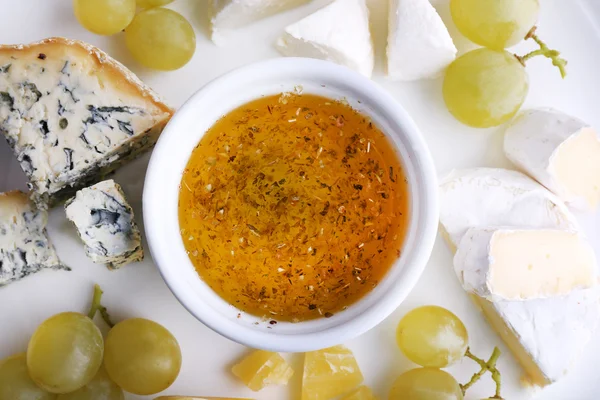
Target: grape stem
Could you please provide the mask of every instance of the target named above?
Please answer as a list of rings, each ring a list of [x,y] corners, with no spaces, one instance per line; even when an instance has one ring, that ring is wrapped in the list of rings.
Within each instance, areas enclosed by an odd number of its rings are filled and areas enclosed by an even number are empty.
[[[490,372],[493,380],[496,384],[496,388],[494,396],[488,399],[493,399],[502,400],[501,393],[501,376],[496,366],[497,361],[501,354],[500,350],[496,347],[495,347],[491,356],[488,361],[479,358],[472,354],[468,347],[464,357],[470,358],[478,364],[479,364],[481,369],[473,375],[469,382],[460,385],[462,391],[464,395],[468,389],[480,379],[486,372]]]
[[[563,79],[565,78],[567,73],[566,70],[567,61],[560,56],[560,52],[556,50],[550,49],[535,33],[537,27],[533,27],[528,33],[525,37],[525,39],[532,39],[538,44],[540,48],[522,56],[516,55],[515,56],[520,63],[524,66],[527,61],[532,58],[540,55],[548,58],[552,60],[552,64],[558,68],[560,72]]]
[[[102,296],[103,292],[98,284],[94,284],[94,292],[92,302],[90,309],[88,313],[88,317],[93,320],[97,312],[99,312],[102,318],[108,326],[112,328],[114,326],[107,311],[106,307],[102,306],[101,301]]]

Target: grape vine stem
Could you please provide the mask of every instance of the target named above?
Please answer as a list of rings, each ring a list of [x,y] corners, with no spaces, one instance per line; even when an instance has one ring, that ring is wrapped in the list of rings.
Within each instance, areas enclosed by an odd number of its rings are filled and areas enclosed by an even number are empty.
[[[524,56],[515,55],[518,61],[524,66],[527,61],[532,58],[540,55],[548,58],[552,60],[552,64],[558,68],[560,72],[563,79],[565,78],[567,73],[566,70],[567,61],[560,56],[560,52],[556,50],[551,49],[537,36],[536,31],[536,27],[533,27],[528,33],[525,37],[526,40],[531,39],[535,41],[539,46],[540,48],[524,55]]]
[[[94,284],[94,290],[92,302],[90,309],[88,313],[88,317],[92,320],[98,311],[102,318],[108,326],[112,328],[114,325],[111,320],[106,308],[101,304],[101,300],[103,292],[98,284]]]
[[[473,375],[469,382],[460,385],[462,391],[464,395],[468,389],[480,379],[486,372],[490,372],[493,380],[496,384],[496,388],[494,396],[488,399],[493,399],[502,400],[501,393],[501,376],[496,366],[497,361],[501,354],[500,350],[496,346],[488,361],[479,358],[472,354],[469,347],[466,351],[465,357],[469,358],[479,364],[481,369]]]

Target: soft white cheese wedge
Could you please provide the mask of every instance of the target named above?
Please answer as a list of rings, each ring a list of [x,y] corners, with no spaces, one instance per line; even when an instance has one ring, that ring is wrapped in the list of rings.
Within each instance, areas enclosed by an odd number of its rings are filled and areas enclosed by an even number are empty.
[[[590,288],[597,284],[597,270],[594,250],[578,232],[548,229],[472,228],[463,236],[454,258],[455,270],[465,290],[492,301],[503,300],[524,300],[565,295],[577,288]]]
[[[457,50],[449,33],[440,16],[428,0],[390,0],[389,7],[389,22],[387,52],[387,70],[389,76],[394,79],[407,81],[438,77],[455,58]]]
[[[489,322],[506,343],[525,370],[529,381],[533,384],[543,386],[560,379],[577,360],[588,342],[600,318],[599,289],[595,287],[590,289],[575,289],[567,295],[521,301],[489,301],[473,293],[472,298],[483,311]],[[563,203],[543,187],[521,173],[502,169],[481,168],[454,172],[440,183],[440,220],[450,246],[455,248],[468,230],[473,227],[508,226],[519,228],[557,229],[576,230],[575,220]]]
[[[283,55],[315,58],[329,61],[349,67],[371,78],[374,64],[374,53],[372,40],[369,27],[369,12],[364,0],[335,0],[330,4],[318,10],[314,13],[287,27],[283,35],[277,42],[276,47]]]
[[[454,171],[440,182],[440,222],[452,246],[456,248],[467,230],[474,227],[507,226],[547,229],[554,228],[572,230],[578,230],[575,218],[563,203],[545,188],[520,172],[503,169],[485,168]]]
[[[210,0],[209,9],[211,17],[211,38],[215,44],[222,44],[228,32],[257,21],[261,19],[298,6],[307,2],[310,0]]]
[[[506,131],[504,146],[507,157],[522,169],[565,201],[579,208],[595,209],[600,201],[600,136],[589,125],[582,121],[558,111],[550,109],[527,110],[516,118]]]

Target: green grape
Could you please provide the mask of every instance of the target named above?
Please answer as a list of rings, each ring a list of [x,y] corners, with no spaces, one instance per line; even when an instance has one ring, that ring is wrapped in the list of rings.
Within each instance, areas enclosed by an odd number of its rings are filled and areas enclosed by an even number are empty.
[[[25,353],[21,353],[10,357],[0,361],[0,400],[55,400],[57,394],[49,393],[36,385],[30,377],[27,370],[26,357]]]
[[[145,9],[164,6],[171,3],[175,0],[137,0],[137,5],[142,8]]]
[[[397,329],[397,343],[403,353],[412,361],[422,366],[429,367],[442,368],[460,360],[465,355],[468,344],[468,335],[465,327],[458,317],[444,308],[436,306],[424,306],[415,309],[406,314],[399,323]]]
[[[499,50],[512,46],[520,42],[534,26],[537,20],[540,6],[538,0],[451,0],[450,5],[453,20],[461,33],[475,43],[492,49]]]
[[[390,400],[463,400],[463,395],[460,387],[456,380],[449,374],[442,370],[434,368],[416,368],[408,371],[399,376],[394,383],[390,391],[388,398]]]
[[[74,14],[83,27],[92,32],[101,35],[113,35],[125,29],[131,22],[135,16],[136,4],[136,0],[73,0]]]
[[[111,329],[106,339],[104,366],[112,380],[127,392],[142,395],[150,395],[164,390],[170,386],[178,376],[181,365],[181,354],[179,346],[175,338],[166,328],[155,322],[140,318],[135,318],[120,322]]]
[[[73,392],[66,394],[62,394],[58,396],[57,400],[124,400],[124,395],[123,390],[112,381],[106,372],[105,368],[101,366],[94,378],[85,386]]]
[[[74,391],[86,385],[96,374],[102,362],[103,352],[103,339],[101,333],[91,319],[79,313],[71,312],[65,312],[56,315],[46,320],[39,326],[31,338],[27,350],[27,366],[30,375],[37,385],[52,393],[66,393]]]
[[[187,20],[177,12],[164,8],[152,8],[139,13],[125,31],[126,44],[133,57],[144,66],[159,70],[174,70],[182,67],[192,58],[196,45],[195,33]]]
[[[480,128],[496,126],[508,121],[517,113],[524,101],[529,87],[527,74],[524,67],[514,55],[506,51],[496,51],[485,48],[481,48],[462,55],[449,65],[446,71],[443,86],[443,95],[447,108],[458,120],[467,125]]]

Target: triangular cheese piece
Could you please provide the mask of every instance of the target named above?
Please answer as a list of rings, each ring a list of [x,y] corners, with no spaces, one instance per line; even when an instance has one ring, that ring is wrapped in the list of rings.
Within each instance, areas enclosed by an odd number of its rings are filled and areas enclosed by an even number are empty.
[[[539,299],[489,301],[472,292],[472,288],[466,287],[477,305],[481,308],[492,326],[502,338],[525,370],[531,383],[542,386],[552,383],[562,378],[578,359],[590,339],[600,319],[599,288],[576,289],[565,295]],[[440,182],[440,222],[451,247],[457,246],[469,228],[484,228],[489,226],[519,228],[564,229],[577,230],[577,224],[574,217],[559,199],[539,184],[519,172],[492,168],[481,168],[469,170],[456,171]]]
[[[344,65],[357,71],[368,77],[372,75],[374,63],[374,50],[369,25],[369,12],[364,0],[335,0],[334,2],[322,8],[294,24],[287,27],[282,37],[277,41],[277,47],[281,53],[287,56],[295,56],[322,59]]]
[[[12,45],[0,46],[0,133],[4,135],[29,179],[32,197],[39,205],[54,204],[72,195],[76,189],[100,180],[102,176],[153,147],[165,125],[174,111],[159,100],[157,96],[126,68],[95,47],[82,42],[59,38],[52,38],[28,45]]]
[[[435,77],[440,75],[443,71],[455,58],[457,50],[447,29],[438,13],[428,0],[390,0],[389,23],[388,41],[387,48],[388,74],[392,79],[408,81]]]
[[[267,17],[296,7],[308,2],[310,0],[210,0],[209,7],[211,18],[211,39],[215,44],[220,45],[224,42],[225,38],[229,32]]]

